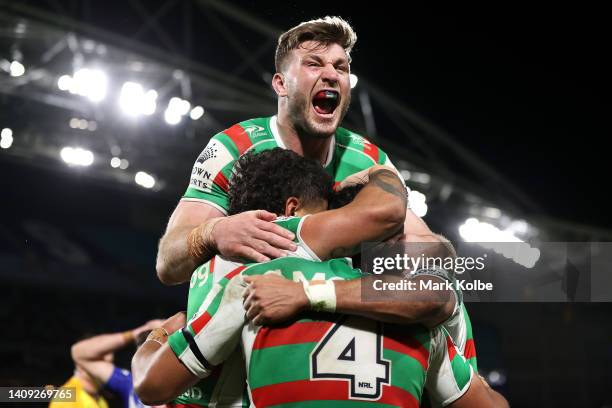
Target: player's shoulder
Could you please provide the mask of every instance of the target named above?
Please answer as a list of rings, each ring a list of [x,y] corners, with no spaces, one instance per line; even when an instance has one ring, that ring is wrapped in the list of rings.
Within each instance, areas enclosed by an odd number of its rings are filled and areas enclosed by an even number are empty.
[[[274,137],[270,128],[270,117],[258,117],[249,119],[239,122],[216,134],[211,139],[209,145],[214,144],[221,145],[236,159],[255,146],[263,142],[274,142]]]
[[[387,160],[387,154],[381,149],[366,137],[348,129],[342,127],[338,127],[335,134],[335,146],[338,151],[345,152],[350,152],[351,154],[361,156],[368,159],[373,164],[385,164]]]
[[[280,216],[273,222],[275,223],[283,228],[288,230],[296,234],[296,241],[297,239],[297,235],[300,224],[304,217],[292,216],[287,217],[285,216]]]

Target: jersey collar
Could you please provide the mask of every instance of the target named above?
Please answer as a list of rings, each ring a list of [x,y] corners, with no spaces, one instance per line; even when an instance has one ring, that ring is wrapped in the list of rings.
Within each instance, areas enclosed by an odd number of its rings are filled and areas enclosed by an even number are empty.
[[[269,126],[273,136],[278,146],[284,149],[287,149],[286,145],[283,142],[281,138],[278,130],[277,121],[277,116],[275,115],[270,118]],[[323,166],[328,167],[332,162],[333,157],[335,149],[334,150],[335,144],[335,133],[330,139],[330,143],[326,160]]]

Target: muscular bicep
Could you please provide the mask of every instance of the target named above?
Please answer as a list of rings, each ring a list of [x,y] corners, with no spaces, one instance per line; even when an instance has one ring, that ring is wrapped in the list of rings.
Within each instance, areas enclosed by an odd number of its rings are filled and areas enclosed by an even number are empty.
[[[144,373],[137,373],[133,362],[134,381],[136,392],[141,400],[148,405],[164,403],[175,398],[200,379],[193,374],[184,366],[171,349],[168,344],[165,344],[154,352]],[[152,347],[156,346],[145,343],[141,348]],[[139,350],[138,355],[146,350]]]
[[[307,245],[322,259],[346,256],[356,252],[357,248],[362,242],[383,240],[400,231],[404,222],[406,210],[406,192],[404,184],[397,178],[392,170],[388,168],[379,168],[370,172],[368,182],[351,203],[340,208],[311,215],[304,220],[301,228],[300,235]]]

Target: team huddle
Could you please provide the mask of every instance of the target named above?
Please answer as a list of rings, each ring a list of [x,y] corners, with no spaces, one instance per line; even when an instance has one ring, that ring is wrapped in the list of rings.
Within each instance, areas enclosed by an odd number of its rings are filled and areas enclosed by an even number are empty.
[[[302,23],[280,36],[275,58],[277,68],[271,84],[278,96],[278,112],[276,116],[246,120],[214,136],[194,163],[189,186],[174,212],[160,243],[157,264],[158,277],[166,284],[190,283],[186,312],[176,314],[151,333],[132,359],[132,374],[136,392],[144,404],[165,404],[178,407],[314,407],[377,406],[418,407],[423,405],[461,407],[505,407],[508,403],[478,376],[472,329],[460,291],[421,291],[398,298],[363,303],[360,290],[369,277],[351,262],[363,243],[371,241],[436,243],[445,256],[456,256],[450,242],[434,233],[410,209],[410,193],[386,153],[360,135],[339,126],[350,104],[350,54],[357,37],[348,23],[335,16]],[[454,280],[452,271],[424,269],[412,272],[411,279],[437,282]]]

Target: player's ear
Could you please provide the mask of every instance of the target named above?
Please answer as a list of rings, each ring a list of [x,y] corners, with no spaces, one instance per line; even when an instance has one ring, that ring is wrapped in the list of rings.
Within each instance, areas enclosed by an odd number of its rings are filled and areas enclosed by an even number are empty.
[[[287,199],[285,206],[285,211],[284,215],[287,216],[295,216],[296,212],[300,207],[300,202],[298,198],[292,196]]]
[[[282,97],[287,96],[287,92],[285,84],[285,78],[283,74],[279,72],[275,73],[272,79],[272,86],[279,97]]]

